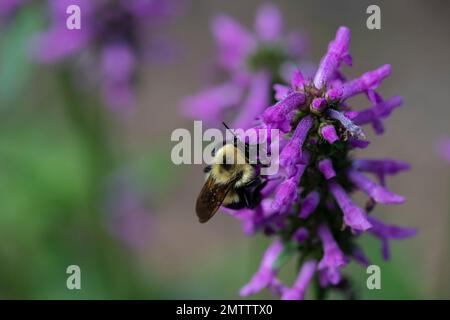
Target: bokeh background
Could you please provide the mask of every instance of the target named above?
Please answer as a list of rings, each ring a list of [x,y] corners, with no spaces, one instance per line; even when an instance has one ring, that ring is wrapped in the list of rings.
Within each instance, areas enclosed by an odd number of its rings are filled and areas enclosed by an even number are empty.
[[[37,64],[30,57],[29,44],[36,32],[46,29],[48,21],[41,4],[26,4],[6,22],[0,22],[0,298],[63,299],[95,298],[106,299],[201,299],[239,298],[238,290],[257,269],[261,255],[268,242],[263,236],[244,237],[238,221],[220,213],[208,224],[200,225],[195,216],[193,204],[204,179],[200,166],[175,166],[170,162],[171,134],[175,128],[192,128],[192,123],[179,113],[179,100],[198,91],[205,83],[215,50],[209,27],[211,18],[218,13],[227,13],[248,27],[252,26],[254,15],[262,1],[191,0],[185,4],[181,14],[163,30],[174,41],[176,53],[171,61],[140,64],[136,108],[125,117],[116,114],[103,105],[95,89],[64,90],[60,67]],[[366,236],[361,239],[373,261],[382,267],[382,290],[369,291],[365,286],[365,270],[352,264],[347,268],[361,297],[375,299],[450,299],[450,165],[436,154],[434,144],[439,137],[450,133],[450,19],[450,4],[446,1],[375,1],[381,8],[382,29],[371,31],[366,28],[366,9],[373,1],[286,0],[275,2],[284,13],[287,29],[300,31],[308,37],[310,61],[317,63],[338,26],[347,25],[352,31],[351,52],[354,58],[354,67],[346,70],[351,77],[386,63],[392,63],[393,73],[379,89],[384,96],[403,95],[405,104],[386,122],[386,134],[376,137],[370,133],[371,147],[357,153],[361,156],[388,157],[406,160],[412,164],[412,171],[389,180],[391,190],[408,197],[405,206],[378,207],[376,213],[389,222],[418,228],[418,237],[393,243],[392,261],[382,263],[378,243]],[[66,267],[73,264],[79,265],[82,273],[82,291],[66,289]],[[293,266],[283,271],[282,277],[289,282],[296,276]],[[256,298],[270,298],[270,294],[262,293]]]

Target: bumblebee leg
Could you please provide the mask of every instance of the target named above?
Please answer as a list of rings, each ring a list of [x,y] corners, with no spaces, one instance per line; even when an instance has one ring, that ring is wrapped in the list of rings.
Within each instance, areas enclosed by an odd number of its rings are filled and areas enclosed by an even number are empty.
[[[265,181],[260,180],[260,184],[256,186],[255,191],[255,193],[260,193],[263,188],[267,186],[268,180],[263,180]]]
[[[264,180],[259,177],[257,177],[246,184],[246,187],[254,187],[255,189],[255,191],[259,191],[264,188],[267,184],[268,181],[266,180]]]
[[[238,193],[241,200],[245,205],[245,207],[250,208],[252,208],[252,197],[248,190],[246,189],[242,189],[238,191],[240,192]]]
[[[207,173],[211,171],[211,165],[207,165],[203,170],[204,173]]]

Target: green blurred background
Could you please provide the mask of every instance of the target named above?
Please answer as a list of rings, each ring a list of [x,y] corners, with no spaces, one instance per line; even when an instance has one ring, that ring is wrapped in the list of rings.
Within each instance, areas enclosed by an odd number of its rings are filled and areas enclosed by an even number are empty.
[[[206,225],[199,225],[194,213],[194,201],[204,179],[199,166],[173,166],[170,160],[170,134],[176,128],[192,128],[192,123],[180,116],[178,105],[181,98],[195,92],[201,87],[214,51],[214,44],[209,31],[209,21],[216,13],[228,13],[247,26],[251,26],[256,9],[262,1],[241,1],[197,0],[189,2],[184,14],[168,30],[180,46],[178,58],[170,64],[153,64],[142,66],[138,87],[138,107],[132,115],[125,119],[114,116],[103,106],[96,93],[71,90],[70,83],[74,81],[64,70],[36,65],[30,61],[27,46],[33,34],[47,24],[41,12],[33,7],[23,8],[9,24],[0,27],[0,298],[61,299],[97,298],[102,299],[218,299],[238,298],[238,290],[256,270],[268,240],[261,236],[245,237],[237,220],[222,214]],[[450,38],[449,3],[445,1],[377,1],[382,13],[382,30],[372,32],[365,27],[366,9],[370,1],[287,1],[276,1],[285,16],[287,28],[299,30],[309,36],[311,60],[317,64],[338,25],[348,25],[352,31],[351,51],[354,58],[354,66],[348,75],[354,76],[385,63],[393,64],[393,74],[380,89],[387,96],[401,94],[405,103],[387,122],[387,133],[380,137],[369,136],[372,146],[358,155],[397,158],[412,162],[413,170],[389,180],[390,189],[407,197],[407,204],[396,207],[378,207],[376,213],[390,223],[418,227],[419,235],[411,240],[393,243],[392,262],[382,263],[378,242],[366,236],[361,239],[369,257],[382,267],[382,290],[369,291],[365,286],[366,270],[352,264],[346,269],[362,298],[387,299],[421,299],[450,298],[450,166],[434,153],[434,142],[441,135],[450,133],[449,87],[450,83]],[[66,268],[73,264],[81,266],[82,290],[68,290]],[[295,265],[284,269],[281,277],[289,283],[295,276]],[[268,293],[262,293],[255,298],[272,298]]]

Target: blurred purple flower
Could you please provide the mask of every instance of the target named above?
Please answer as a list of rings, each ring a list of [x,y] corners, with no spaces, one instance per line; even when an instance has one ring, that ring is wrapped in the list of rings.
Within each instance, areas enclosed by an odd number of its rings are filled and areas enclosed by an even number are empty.
[[[100,0],[96,1],[86,0],[48,0],[51,22],[49,29],[37,36],[34,42],[34,55],[37,60],[43,63],[54,64],[59,63],[75,56],[90,56],[90,59],[78,59],[89,78],[94,78],[99,82],[104,100],[113,109],[125,111],[135,103],[134,83],[138,70],[138,64],[158,55],[158,51],[164,51],[168,48],[163,46],[159,35],[155,30],[160,25],[167,22],[178,14],[181,0]],[[69,29],[65,23],[69,15],[65,12],[70,5],[78,5],[81,12],[81,29]]]
[[[298,63],[300,58],[305,54],[305,40],[296,33],[291,33],[286,36],[283,32],[283,19],[278,8],[270,4],[264,4],[257,11],[253,33],[232,18],[222,14],[213,19],[211,27],[217,48],[217,64],[223,74],[224,82],[215,86],[209,86],[195,95],[188,97],[181,102],[181,109],[183,114],[192,119],[205,121],[209,126],[214,127],[220,125],[222,121],[226,120],[226,112],[232,110],[233,118],[231,125],[235,128],[241,128],[246,129],[253,126],[258,117],[272,101],[271,88],[274,84],[275,80],[282,77],[282,68],[290,63]],[[233,87],[233,92],[232,96],[223,91],[223,87]]]
[[[134,250],[142,250],[148,242],[149,236],[154,225],[154,217],[142,201],[141,197],[131,184],[130,179],[124,176],[119,176],[113,180],[108,195],[106,208],[108,213],[107,222],[112,233],[126,245]]]

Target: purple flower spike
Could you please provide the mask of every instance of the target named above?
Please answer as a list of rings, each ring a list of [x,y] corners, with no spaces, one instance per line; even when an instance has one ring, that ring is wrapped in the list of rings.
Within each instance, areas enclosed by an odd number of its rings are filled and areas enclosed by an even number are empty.
[[[255,24],[255,29],[259,37],[262,41],[272,43],[277,41],[280,37],[282,33],[283,27],[283,22],[282,18],[281,13],[278,8],[273,5],[269,4],[265,4],[259,8],[257,14]]]
[[[286,169],[288,175],[292,175],[295,171],[296,165],[301,163],[304,159],[302,149],[303,144],[313,124],[313,119],[311,116],[307,116],[302,118],[300,122],[297,126],[289,142],[283,149],[280,154],[279,159],[280,165]]]
[[[336,173],[333,167],[332,161],[329,159],[325,159],[320,161],[319,160],[318,167],[319,169],[327,180],[328,180],[336,176]]]
[[[316,270],[317,262],[313,260],[308,261],[304,262],[297,278],[292,288],[285,290],[282,296],[282,300],[303,300],[305,297],[306,291],[313,276]]]
[[[320,133],[325,140],[329,143],[332,144],[337,141],[339,140],[339,138],[333,125],[325,125],[320,128]]]
[[[303,243],[304,242],[308,239],[309,235],[309,233],[307,229],[303,227],[301,228],[299,228],[295,233],[294,232],[293,239],[299,243]]]
[[[391,65],[385,65],[377,69],[366,73],[365,73],[360,77],[349,82],[343,85],[343,94],[342,98],[345,99],[352,97],[360,93],[376,89],[386,77],[390,75],[391,71]]]
[[[314,79],[314,84],[317,89],[321,89],[330,79],[339,67],[342,61],[343,61],[350,65],[351,63],[351,57],[348,51],[349,50],[350,36],[350,30],[345,27],[340,27],[337,32],[334,40],[329,44],[328,51],[322,59],[317,72]]]
[[[350,171],[348,174],[349,178],[357,187],[368,195],[378,203],[387,204],[399,204],[404,202],[405,198],[399,195],[393,193],[383,187],[378,185],[373,182],[368,178],[362,174],[356,171]]]
[[[325,98],[314,98],[312,102],[311,103],[310,108],[311,112],[318,114],[322,113],[326,108],[327,106],[327,102]]]
[[[364,231],[368,229],[372,226],[368,220],[364,211],[353,203],[344,190],[339,184],[334,181],[330,181],[329,186],[330,190],[342,211],[344,215],[344,223],[354,230]]]
[[[332,275],[336,274],[336,270],[346,265],[347,261],[343,253],[332,236],[331,232],[328,227],[324,224],[319,226],[318,231],[319,236],[322,242],[324,253],[323,257],[319,263],[318,268],[320,270],[324,270],[328,275]],[[337,284],[341,278],[335,277],[329,277],[332,284]]]
[[[302,203],[301,204],[301,209],[299,214],[299,218],[306,219],[314,212],[318,205],[320,200],[320,194],[316,191],[312,191],[304,198]]]
[[[407,228],[390,225],[387,225],[372,216],[368,217],[368,218],[373,227],[369,232],[377,237],[381,240],[382,244],[382,251],[384,260],[389,260],[390,256],[389,241],[391,239],[399,240],[409,238],[414,236],[417,234],[417,230],[414,228]]]
[[[376,202],[387,204],[402,203],[406,199],[387,190],[384,180],[386,176],[409,168],[408,163],[392,160],[356,160],[352,153],[358,148],[367,148],[369,144],[360,125],[367,124],[372,125],[376,133],[384,131],[383,122],[403,100],[398,96],[386,100],[375,90],[392,69],[387,65],[365,74],[350,82],[340,68],[342,63],[352,64],[349,52],[350,31],[344,27],[339,28],[316,72],[304,63],[299,64],[288,61],[271,60],[270,69],[263,69],[264,59],[273,59],[271,54],[282,51],[288,55],[293,53],[279,37],[274,38],[281,28],[278,12],[268,7],[260,11],[256,23],[257,33],[261,32],[251,53],[246,56],[253,69],[245,70],[246,63],[233,75],[233,79],[240,79],[245,103],[239,102],[237,106],[245,105],[238,120],[245,118],[241,125],[257,129],[278,129],[267,135],[256,135],[264,141],[253,142],[270,147],[274,146],[279,151],[270,164],[255,164],[255,171],[262,174],[257,178],[268,184],[258,194],[259,203],[253,208],[234,209],[224,208],[227,213],[241,220],[245,234],[253,234],[260,230],[266,237],[275,237],[280,247],[286,242],[285,248],[276,250],[276,254],[267,254],[258,271],[241,291],[242,296],[258,292],[263,288],[284,299],[304,299],[309,281],[314,275],[325,293],[332,289],[346,297],[354,290],[348,287],[352,281],[342,282],[342,270],[351,259],[364,266],[369,265],[369,260],[358,245],[358,238],[366,230],[379,238],[383,246],[383,256],[388,257],[390,239],[412,236],[416,231],[385,225],[371,217],[352,200],[351,195],[360,189],[371,197],[367,205],[367,212],[375,209]],[[289,288],[277,278],[280,265],[293,256],[307,260],[322,253],[320,262],[309,260],[302,265],[295,283]],[[369,99],[371,105],[367,110],[357,111],[347,99],[358,94]],[[274,83],[274,78],[258,83],[255,78],[260,74],[278,75],[281,82],[270,89],[268,83]],[[276,103],[272,106],[262,103],[274,98],[267,95],[267,91],[273,92]],[[263,171],[268,166],[280,169],[275,173],[266,175]],[[365,172],[374,173],[381,181],[376,183],[367,177]],[[260,15],[266,15],[266,21],[260,20]],[[259,55],[259,46],[266,50]],[[302,71],[296,69],[298,65],[302,66]],[[246,142],[250,142],[249,138],[241,138]],[[225,118],[217,116],[217,121]]]
[[[264,255],[258,271],[254,274],[249,283],[244,286],[240,291],[240,296],[246,296],[257,293],[268,286],[271,282],[275,280],[277,270],[273,268],[273,264],[276,260],[281,252],[283,248],[282,242],[276,239],[269,247],[266,251]]]
[[[287,133],[290,129],[290,123],[292,119],[293,115],[289,116],[297,107],[305,102],[305,97],[303,93],[292,93],[284,99],[280,101],[273,106],[270,107],[263,113],[262,118],[265,124],[273,128],[279,129],[283,132]]]

